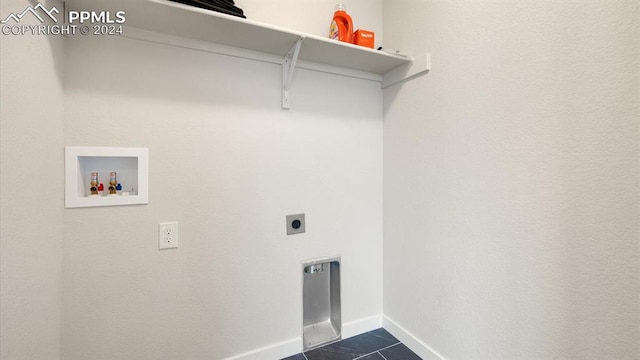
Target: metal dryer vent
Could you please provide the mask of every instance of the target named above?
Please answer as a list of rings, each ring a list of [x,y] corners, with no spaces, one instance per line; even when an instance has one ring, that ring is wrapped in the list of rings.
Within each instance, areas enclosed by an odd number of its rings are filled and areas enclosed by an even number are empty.
[[[304,351],[312,349],[341,339],[341,326],[340,263],[340,257],[311,260],[303,263],[303,339]]]

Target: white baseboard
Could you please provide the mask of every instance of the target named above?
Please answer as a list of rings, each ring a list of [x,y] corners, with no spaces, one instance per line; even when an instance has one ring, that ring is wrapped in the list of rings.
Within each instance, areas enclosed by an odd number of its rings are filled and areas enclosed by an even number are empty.
[[[399,340],[410,349],[424,360],[445,360],[445,358],[432,349],[417,338],[388,317],[383,315],[382,322],[382,327]]]
[[[382,319],[381,315],[378,315],[370,317],[361,319],[344,324],[342,328],[342,338],[344,339],[359,335],[382,327]]]
[[[302,352],[302,337],[298,337],[279,343],[274,344],[258,349],[224,359],[225,360],[277,360],[291,356]],[[342,338],[344,339],[365,333],[382,327],[382,319],[381,315],[377,315],[371,317],[360,319],[342,325]]]
[[[267,359],[272,360],[277,360],[291,356],[302,352],[302,337],[296,338],[279,343],[274,344],[258,349],[224,359],[225,360],[263,360]]]

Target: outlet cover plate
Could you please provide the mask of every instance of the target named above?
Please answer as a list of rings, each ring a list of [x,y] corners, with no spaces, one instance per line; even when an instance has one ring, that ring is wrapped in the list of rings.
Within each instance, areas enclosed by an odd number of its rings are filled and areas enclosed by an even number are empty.
[[[287,234],[288,235],[303,233],[306,231],[305,226],[305,215],[303,212],[302,214],[288,215],[286,216]]]
[[[160,250],[165,249],[178,248],[178,222],[165,222],[163,223],[159,223],[159,235],[158,233],[159,248]]]

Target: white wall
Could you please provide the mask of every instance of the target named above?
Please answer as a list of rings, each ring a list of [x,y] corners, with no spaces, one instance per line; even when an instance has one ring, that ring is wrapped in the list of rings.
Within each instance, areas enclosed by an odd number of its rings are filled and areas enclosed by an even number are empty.
[[[61,339],[63,359],[148,358],[222,358],[300,336],[300,260],[321,255],[343,254],[343,318],[346,323],[381,313],[382,133],[379,84],[303,70],[296,73],[292,111],[279,109],[280,69],[275,65],[124,39],[89,37],[69,40],[65,55],[59,39],[1,37],[1,280],[0,359],[58,359]],[[600,358],[638,358],[638,97],[638,11],[637,2],[463,2],[389,1],[384,3],[386,47],[433,55],[433,71],[427,76],[385,91],[384,169],[384,314],[449,359]],[[62,145],[149,146],[151,155],[151,202],[147,206],[62,210]],[[322,35],[320,21],[262,12],[237,1],[253,19]],[[157,222],[180,221],[181,248],[157,251]],[[291,237],[284,236],[284,214],[307,212],[308,233]],[[374,17],[359,25],[360,2],[348,5],[357,27],[380,27]],[[2,1],[1,14],[27,7],[27,1]],[[64,97],[60,83],[64,66],[68,69]],[[351,96],[332,98],[336,88]],[[23,191],[45,187],[41,193]]]
[[[2,36],[0,40],[0,287],[0,358],[4,360],[51,360],[59,358],[60,340],[62,220],[63,192],[62,109],[63,43],[61,38],[41,36]],[[0,4],[0,14],[7,15],[13,12],[20,12],[30,5],[29,1],[3,0]],[[23,24],[32,22],[30,18],[25,18]]]
[[[295,72],[291,111],[280,109],[281,66],[123,38],[77,37],[67,42],[64,145],[149,147],[150,157],[150,203],[140,206],[64,210],[63,305],[63,358],[68,360],[111,359],[220,359],[300,337],[302,324],[301,261],[314,257],[342,255],[342,312],[344,324],[382,314],[382,94],[379,83],[304,70]],[[162,251],[157,250],[157,223],[175,219],[180,225],[180,248]],[[306,212],[307,234],[286,236],[285,215]]]
[[[1,359],[24,359],[64,359],[145,358],[222,358],[290,339],[301,345],[301,261],[310,257],[343,255],[343,321],[348,324],[382,313],[381,263],[382,231],[382,94],[378,83],[300,70],[295,74],[292,111],[280,110],[280,70],[279,66],[127,39],[87,37],[83,39],[2,36],[2,278]],[[63,145],[150,147],[151,157],[151,203],[147,206],[66,210],[63,217]],[[179,250],[157,251],[157,222],[179,220],[182,240]],[[322,35],[320,28],[298,28],[279,12],[262,13],[256,5],[240,4],[253,19]],[[307,234],[285,237],[284,215],[307,212]],[[376,2],[360,18],[370,28],[381,26],[381,1]],[[31,2],[3,0],[1,14],[22,11]],[[296,15],[295,19],[316,19],[317,12]],[[328,24],[334,6],[322,21]],[[169,333],[174,342],[165,343]]]
[[[384,147],[384,314],[447,359],[640,359],[639,306],[638,158],[640,16],[637,1],[540,2],[536,1],[385,1],[383,5],[386,46],[418,54],[428,51],[433,55],[432,71],[425,77],[385,90]]]

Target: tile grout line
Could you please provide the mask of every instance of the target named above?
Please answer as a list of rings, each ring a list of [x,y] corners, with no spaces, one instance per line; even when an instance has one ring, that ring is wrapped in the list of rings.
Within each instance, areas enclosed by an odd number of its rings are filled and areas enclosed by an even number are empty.
[[[387,359],[382,353],[381,354],[379,350],[378,353],[384,360],[388,360]]]
[[[400,342],[399,342],[392,345],[382,348],[370,353],[362,355],[356,358],[352,359],[353,360],[358,360],[373,354],[378,353],[381,351],[385,350],[398,345],[402,343]],[[382,356],[381,353],[380,355]],[[383,357],[384,359],[384,356]]]
[[[375,351],[373,352],[359,356],[359,357],[352,359],[353,360],[358,360],[368,356],[376,353],[378,351]]]
[[[398,345],[401,345],[402,343],[403,342],[398,342],[396,343],[380,349],[377,351],[382,351]]]
[[[303,351],[302,354],[305,360],[308,360],[308,358],[307,358],[305,353]]]

